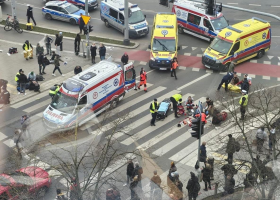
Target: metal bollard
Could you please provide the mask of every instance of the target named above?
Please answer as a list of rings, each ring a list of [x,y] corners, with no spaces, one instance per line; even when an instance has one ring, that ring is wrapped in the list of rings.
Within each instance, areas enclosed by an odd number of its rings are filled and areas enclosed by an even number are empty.
[[[215,190],[214,194],[216,195],[218,190],[218,186],[219,182],[216,182],[215,185]]]

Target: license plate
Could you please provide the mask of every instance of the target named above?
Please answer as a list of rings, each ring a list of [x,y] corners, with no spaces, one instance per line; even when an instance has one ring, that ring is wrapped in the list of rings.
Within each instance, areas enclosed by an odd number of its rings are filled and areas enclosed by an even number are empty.
[[[167,70],[167,68],[158,68],[161,70]]]

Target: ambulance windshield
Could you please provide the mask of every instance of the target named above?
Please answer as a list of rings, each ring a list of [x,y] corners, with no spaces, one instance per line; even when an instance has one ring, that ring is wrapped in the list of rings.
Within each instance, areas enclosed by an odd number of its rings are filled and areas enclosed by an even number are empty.
[[[214,50],[223,54],[227,54],[229,51],[232,45],[232,43],[226,41],[216,37],[210,45],[209,47]]]
[[[158,39],[154,38],[153,43],[152,49],[153,51],[174,52],[176,51],[176,44],[175,39]]]
[[[229,26],[229,25],[224,16],[222,16],[222,17],[211,20],[211,21],[213,25],[215,30],[220,30]]]
[[[129,24],[135,24],[141,22],[145,20],[145,16],[143,14],[141,10],[137,10],[139,11],[131,12],[131,17],[130,15],[128,22],[129,20]]]
[[[65,113],[72,114],[73,111],[75,106],[77,103],[77,99],[66,95],[60,92],[58,92],[54,97],[52,102],[51,105],[55,109]]]

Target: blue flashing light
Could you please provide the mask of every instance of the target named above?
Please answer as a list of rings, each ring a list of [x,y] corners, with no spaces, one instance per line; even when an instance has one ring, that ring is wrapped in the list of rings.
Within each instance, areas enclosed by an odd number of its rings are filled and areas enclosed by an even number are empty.
[[[117,67],[121,67],[122,66],[118,64]]]
[[[132,5],[131,8],[134,8],[139,6],[136,4]]]
[[[82,90],[84,88],[82,87],[79,87],[72,89],[71,93],[72,92],[78,92]]]
[[[120,11],[124,11],[124,8],[119,8]]]

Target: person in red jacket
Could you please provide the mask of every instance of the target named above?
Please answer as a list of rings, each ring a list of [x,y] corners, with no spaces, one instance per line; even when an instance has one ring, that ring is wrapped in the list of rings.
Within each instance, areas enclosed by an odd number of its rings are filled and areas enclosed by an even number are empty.
[[[178,61],[176,57],[174,57],[171,63],[171,77],[175,77],[175,78],[177,81],[176,70],[178,66]]]
[[[203,111],[201,114],[201,119],[203,125],[207,123],[206,116],[206,115]],[[199,113],[195,115],[195,119],[196,118],[200,117],[200,114]]]
[[[143,84],[144,86],[144,91],[147,92],[147,87],[146,83],[147,79],[147,74],[143,68],[142,67],[140,74],[140,83],[138,87],[139,91],[140,89],[140,88]]]

